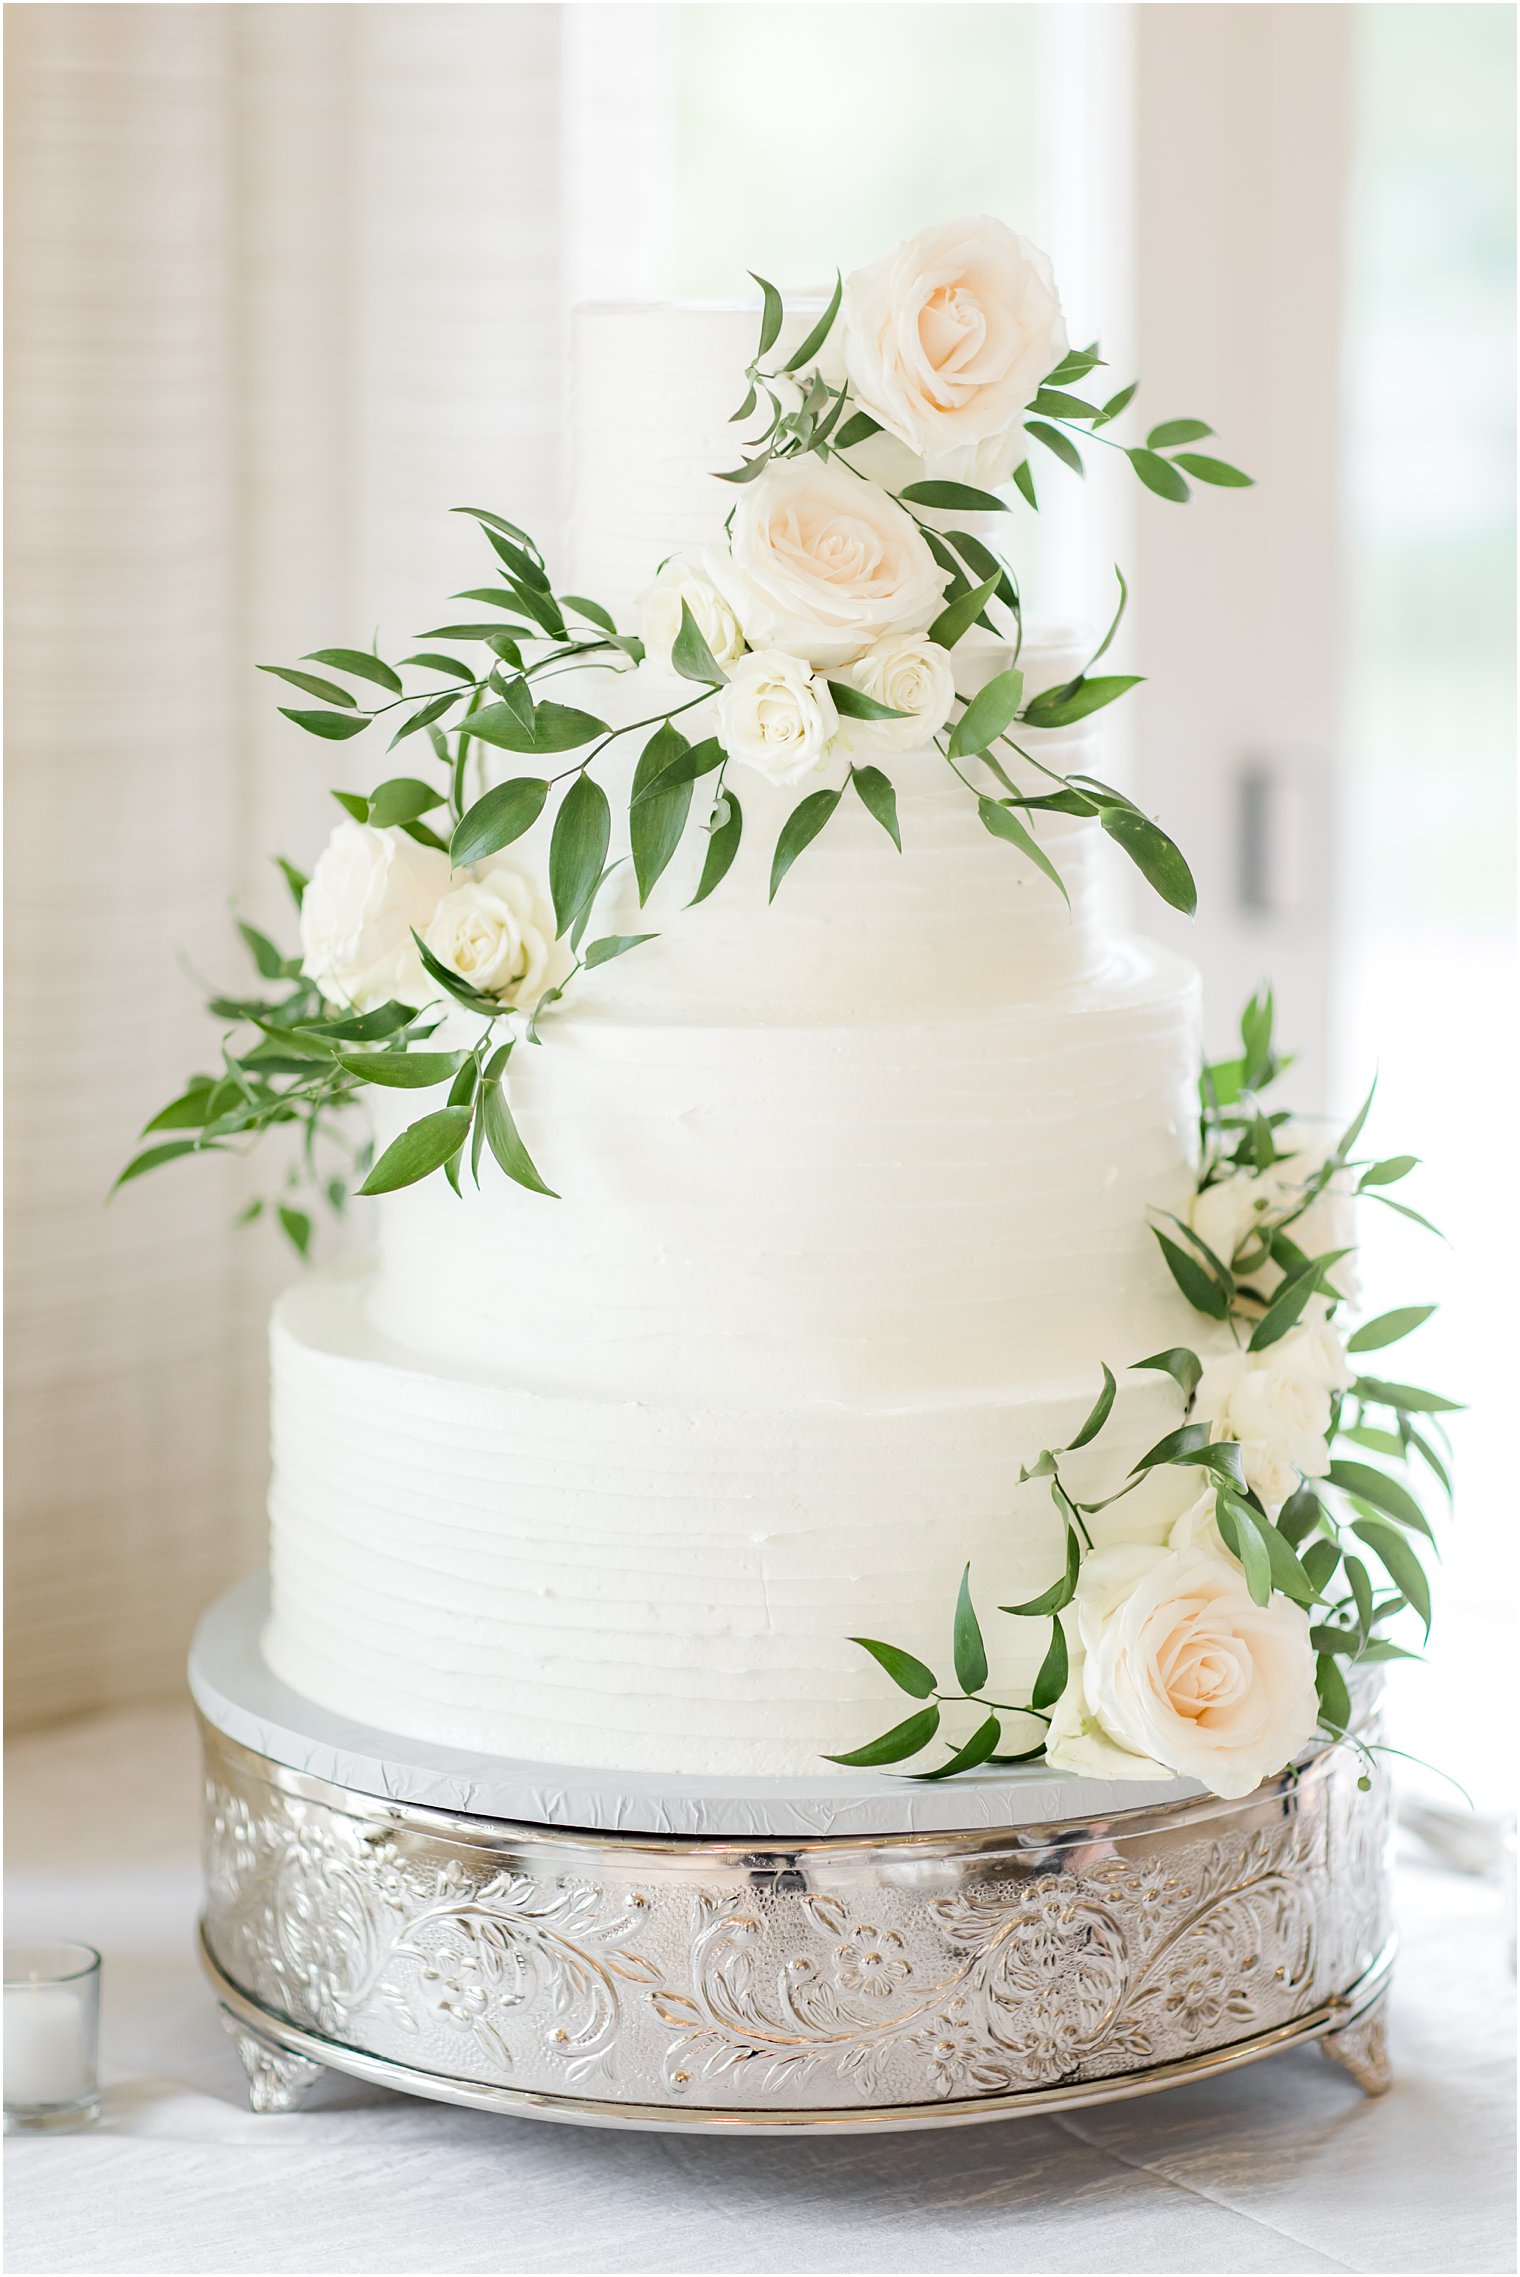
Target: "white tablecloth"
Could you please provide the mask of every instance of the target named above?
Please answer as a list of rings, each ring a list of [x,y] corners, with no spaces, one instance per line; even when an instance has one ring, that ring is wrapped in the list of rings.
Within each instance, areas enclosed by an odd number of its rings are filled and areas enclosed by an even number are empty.
[[[712,2272],[1222,2272],[1507,2272],[1514,2269],[1511,1987],[1496,1888],[1411,1864],[1401,1878],[1402,1954],[1393,2001],[1394,2092],[1372,2103],[1312,2048],[1166,2095],[1049,2118],[889,2137],[769,2140],[627,2135],[454,2110],[326,2077],[299,2114],[257,2117],[247,2112],[240,2069],[191,1956],[197,1898],[195,1746],[187,1712],[159,1710],[58,1729],[11,1749],[7,1938],[42,1932],[88,1939],[105,1954],[104,2118],[93,2132],[6,2144],[7,2266],[13,2277],[69,2272],[219,2277],[219,2273]]]

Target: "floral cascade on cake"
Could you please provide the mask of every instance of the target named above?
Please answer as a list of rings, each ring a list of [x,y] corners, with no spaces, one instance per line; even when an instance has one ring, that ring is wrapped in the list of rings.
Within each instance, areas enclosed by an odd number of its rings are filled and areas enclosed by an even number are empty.
[[[1101,671],[1128,594],[1100,640],[1041,629],[995,539],[1096,451],[1166,501],[1248,484],[1190,417],[1120,440],[1137,384],[1108,389],[1099,348],[1070,346],[1049,260],[998,220],[929,228],[802,310],[761,279],[759,310],[597,307],[576,314],[570,576],[558,581],[527,530],[472,507],[493,574],[405,657],[334,646],[267,670],[302,698],[284,716],[330,746],[377,728],[424,770],[333,793],[344,814],[309,876],[280,860],[300,918],[298,955],[244,923],[258,986],[211,998],[218,1054],[149,1125],[122,1182],[175,1159],[287,1135],[285,1180],[246,1215],[274,1217],[304,1254],[317,1198],[377,1197],[374,1257],[318,1270],[275,1313],[272,1667],[311,1698],[380,1727],[457,1746],[587,1767],[795,1776],[819,1764],[894,1765],[948,1742],[930,1777],[1011,1759],[1136,1779],[1181,1772],[1235,1795],[1349,1717],[1344,1664],[1389,1657],[1386,1623],[1406,1603],[1428,1620],[1413,1494],[1363,1453],[1439,1467],[1435,1397],[1353,1374],[1340,1339],[1350,1244],[1323,1221],[1399,1171],[1323,1144],[1256,1101],[1275,1065],[1266,1004],[1252,1006],[1239,1065],[1208,1071],[1199,1139],[1196,977],[1183,962],[1104,924],[1101,850],[1122,853],[1168,905],[1191,914],[1195,882],[1174,839],[1096,768],[1095,725],[1137,676]],[[877,1740],[882,1670],[923,1705]],[[928,1658],[957,1571],[952,1688]],[[984,1638],[970,1577],[1020,1617]],[[1419,1307],[1357,1331],[1358,1351],[1416,1325]]]

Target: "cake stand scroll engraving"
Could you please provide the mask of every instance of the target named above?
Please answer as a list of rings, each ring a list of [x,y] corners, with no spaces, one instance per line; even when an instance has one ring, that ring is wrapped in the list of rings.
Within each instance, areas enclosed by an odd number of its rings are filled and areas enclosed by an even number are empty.
[[[381,1756],[386,1735],[358,1738],[257,1672],[257,1597],[243,1593],[241,1614],[208,1621],[193,1665],[207,1751],[205,1964],[247,2069],[254,2108],[291,2110],[325,2066],[437,2099],[593,2123],[757,2131],[949,2124],[1150,2092],[1317,2038],[1369,2093],[1387,2083],[1379,2035],[1391,1956],[1385,1866],[1388,1807],[1381,1780],[1363,1792],[1351,1752],[1316,1750],[1240,1803],[1192,1792],[1148,1803],[1144,1789],[1066,1780],[1066,1815],[1042,1815],[1051,1784],[1008,1775],[975,1787],[959,1808],[982,1825],[913,1827],[908,1783],[876,1780],[875,1825],[855,1833],[756,1832],[752,1797],[742,1834],[662,1832],[672,1806],[641,1805],[648,1824],[618,1832],[440,1807],[441,1766],[399,1744],[367,1791],[327,1773]]]

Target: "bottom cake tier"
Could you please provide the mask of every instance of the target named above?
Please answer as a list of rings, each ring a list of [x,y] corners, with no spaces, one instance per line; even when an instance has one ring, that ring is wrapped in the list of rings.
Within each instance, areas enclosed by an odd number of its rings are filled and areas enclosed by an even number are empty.
[[[419,1362],[369,1325],[362,1269],[318,1272],[281,1301],[273,1326],[272,1612],[264,1649],[273,1672],[309,1700],[384,1730],[485,1753],[594,1767],[748,1777],[832,1775],[822,1756],[856,1747],[897,1719],[902,1699],[852,1637],[880,1637],[947,1668],[955,1594],[966,1560],[986,1610],[1035,1595],[1060,1571],[1062,1531],[1043,1481],[1018,1486],[1019,1467],[1072,1434],[1092,1400],[1097,1376],[1020,1393],[876,1406],[835,1401],[777,1411],[647,1401],[554,1396]],[[1113,1492],[1137,1454],[1176,1423],[1176,1394],[1165,1378],[1129,1381],[1100,1445],[1070,1459],[1069,1476],[1085,1499]],[[992,1697],[1024,1698],[1047,1637],[1044,1623],[988,1622]],[[1160,1471],[1123,1505],[1126,1534],[1151,1526],[1158,1541],[1193,1491],[1188,1474]]]

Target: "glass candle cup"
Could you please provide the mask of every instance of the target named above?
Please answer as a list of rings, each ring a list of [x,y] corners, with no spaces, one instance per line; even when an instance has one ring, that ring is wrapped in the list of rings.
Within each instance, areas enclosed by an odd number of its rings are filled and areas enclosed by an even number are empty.
[[[77,1942],[49,1942],[3,1948],[3,2093],[5,2133],[78,2127],[90,2124],[99,2114],[98,2053],[101,1957],[93,1948]]]

